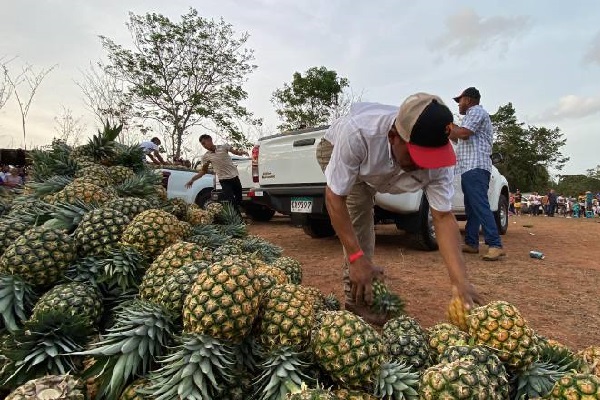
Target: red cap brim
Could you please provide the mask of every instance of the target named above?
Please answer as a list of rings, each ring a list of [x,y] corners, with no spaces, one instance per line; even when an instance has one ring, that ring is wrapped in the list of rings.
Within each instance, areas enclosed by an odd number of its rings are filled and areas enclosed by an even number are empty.
[[[429,169],[433,169],[454,166],[456,163],[456,156],[453,147],[449,141],[447,144],[441,147],[434,147],[436,148],[419,146],[411,143],[407,144],[410,155],[416,165],[422,168]]]

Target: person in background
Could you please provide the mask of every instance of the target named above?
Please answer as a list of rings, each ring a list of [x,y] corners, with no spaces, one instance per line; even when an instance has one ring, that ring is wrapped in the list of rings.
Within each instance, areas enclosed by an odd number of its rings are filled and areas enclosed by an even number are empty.
[[[522,199],[522,195],[519,189],[517,189],[514,195],[514,202],[515,214],[518,215],[516,216],[521,215]]]
[[[242,187],[237,168],[234,164],[229,153],[241,156],[245,155],[248,156],[248,152],[236,149],[229,144],[217,145],[214,144],[211,136],[205,134],[200,136],[200,143],[207,151],[202,157],[202,164],[200,172],[191,178],[185,185],[186,188],[191,188],[193,182],[200,178],[207,173],[211,163],[221,185],[225,197],[232,205],[233,203],[238,209],[242,201]]]
[[[5,173],[4,185],[8,187],[13,188],[18,187],[23,185],[23,178],[22,178],[18,169],[14,167],[12,167],[6,175]]]
[[[548,199],[548,206],[547,215],[550,217],[554,217],[554,215],[557,211],[557,196],[554,189],[551,189],[547,195]]]
[[[144,153],[145,157],[148,157],[153,163],[158,165],[165,164],[164,160],[160,154],[160,148],[161,142],[158,137],[154,137],[149,141],[145,141],[140,144],[140,148],[141,147]]]
[[[9,173],[10,169],[9,165],[3,164],[2,164],[0,168],[0,179],[1,183],[4,183],[6,180],[6,175]]]
[[[481,94],[475,87],[469,87],[453,99],[458,103],[459,113],[465,116],[460,127],[453,124],[449,138],[457,143],[456,149],[457,161],[455,173],[461,175],[461,184],[464,196],[465,211],[467,220],[465,228],[465,243],[461,250],[466,253],[479,253],[479,231],[482,226],[485,242],[489,247],[487,253],[483,254],[482,258],[487,261],[496,261],[505,254],[495,220],[489,204],[488,193],[492,167],[491,157],[493,138],[493,130],[489,114],[480,104]]]

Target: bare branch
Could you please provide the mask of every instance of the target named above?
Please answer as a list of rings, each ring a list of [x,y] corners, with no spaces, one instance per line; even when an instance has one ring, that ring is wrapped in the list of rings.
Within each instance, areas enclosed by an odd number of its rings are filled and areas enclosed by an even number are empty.
[[[71,109],[68,108],[62,105],[60,114],[54,117],[55,126],[53,127],[60,140],[72,146],[77,146],[80,142],[86,126],[81,121],[81,117],[74,117]]]

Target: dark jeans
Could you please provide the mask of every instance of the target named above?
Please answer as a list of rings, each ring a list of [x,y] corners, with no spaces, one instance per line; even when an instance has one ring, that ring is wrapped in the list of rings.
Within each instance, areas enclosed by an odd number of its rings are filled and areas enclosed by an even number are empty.
[[[494,216],[490,208],[488,197],[488,193],[490,177],[490,172],[483,169],[473,169],[466,172],[461,175],[461,184],[464,196],[465,209],[467,220],[465,231],[465,243],[470,246],[475,248],[479,248],[479,234],[480,226],[482,226],[485,240],[485,243],[491,247],[496,247],[501,248],[502,244],[500,238]]]
[[[219,181],[221,185],[225,200],[233,204],[239,208],[241,204],[242,200],[242,187],[240,182],[239,177],[228,179],[220,179]]]

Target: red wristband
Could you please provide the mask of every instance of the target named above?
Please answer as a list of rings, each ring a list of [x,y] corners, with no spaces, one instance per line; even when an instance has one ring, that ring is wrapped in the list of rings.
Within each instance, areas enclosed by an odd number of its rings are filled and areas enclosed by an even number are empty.
[[[355,253],[348,256],[348,259],[349,263],[353,263],[359,259],[363,256],[364,256],[364,252],[361,250],[359,250],[359,251]]]

